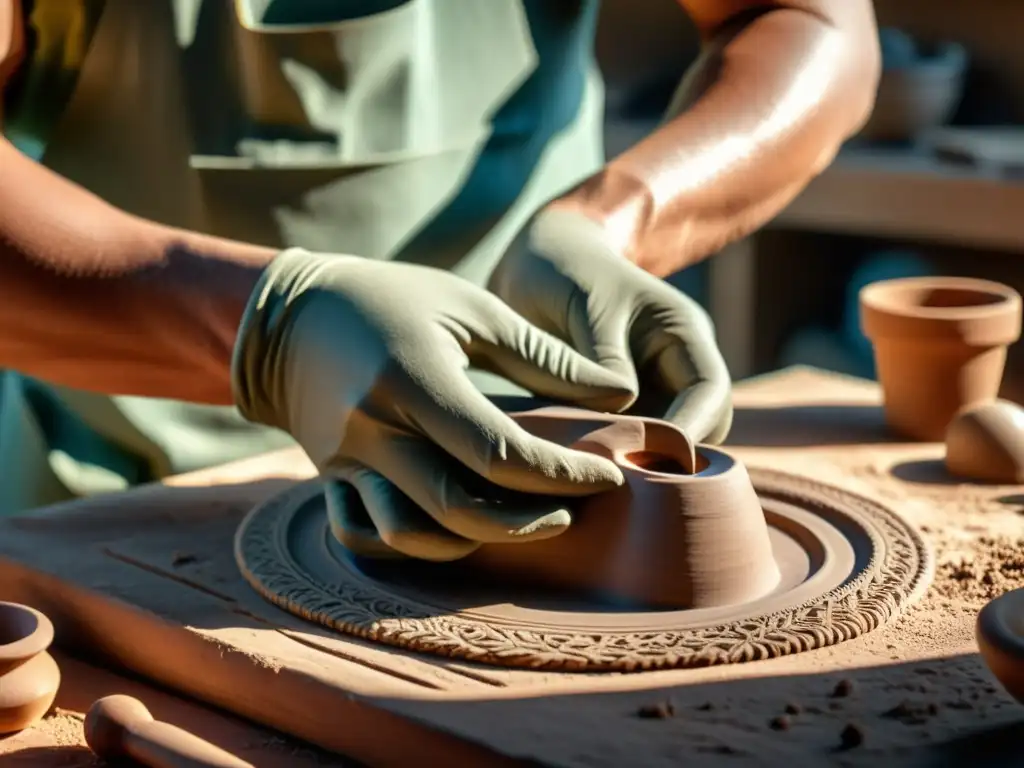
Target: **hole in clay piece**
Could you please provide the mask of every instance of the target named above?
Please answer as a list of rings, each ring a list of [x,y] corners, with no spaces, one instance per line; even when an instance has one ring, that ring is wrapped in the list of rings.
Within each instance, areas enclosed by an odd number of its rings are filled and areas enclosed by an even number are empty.
[[[0,648],[20,641],[32,635],[38,628],[39,623],[37,617],[29,611],[0,607]]]
[[[669,455],[650,451],[637,451],[625,455],[626,461],[641,469],[656,473],[678,475],[691,475],[680,461]],[[709,466],[709,460],[698,451],[696,457],[695,473],[699,473]]]
[[[918,289],[909,299],[911,303],[923,308],[961,308],[992,305],[1005,301],[1006,297],[997,293],[974,289],[955,288]]]

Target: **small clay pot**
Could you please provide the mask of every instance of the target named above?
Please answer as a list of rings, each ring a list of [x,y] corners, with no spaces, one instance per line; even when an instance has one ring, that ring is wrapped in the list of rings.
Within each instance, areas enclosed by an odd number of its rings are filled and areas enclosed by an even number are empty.
[[[953,416],[963,407],[994,399],[998,393],[1005,365],[1007,345],[1019,339],[1021,328],[1021,297],[1014,289],[998,283],[976,279],[947,277],[915,277],[872,283],[860,291],[861,327],[873,345],[877,372],[884,394],[886,421],[896,433],[915,440],[942,441]]]
[[[888,141],[907,141],[929,129],[946,124],[961,99],[969,57],[965,48],[957,43],[942,43],[923,56],[917,56],[896,66],[887,61],[878,83],[874,108],[867,122],[858,134],[859,139],[875,142]]]
[[[41,613],[29,607],[13,603],[0,602],[0,734],[20,731],[34,724],[44,716],[53,702],[60,684],[60,672],[56,663],[47,651],[54,638],[53,626],[49,619]]]
[[[703,447],[696,451],[684,432],[667,422],[564,408],[544,408],[512,417],[529,432],[554,442],[601,455],[617,463],[626,478],[625,486],[582,500],[567,531],[550,539],[524,543],[483,545],[465,563],[502,578],[665,608],[707,608],[742,603],[762,597],[776,588],[780,577],[762,508],[744,466],[724,451]]]
[[[957,413],[947,429],[945,465],[950,474],[970,480],[1006,484],[1024,484],[1024,409],[1008,401],[996,400],[966,407]]]
[[[985,605],[979,614],[976,625],[976,637],[980,652],[986,664],[1010,695],[1024,704],[1024,589],[1017,589],[1004,594]]]

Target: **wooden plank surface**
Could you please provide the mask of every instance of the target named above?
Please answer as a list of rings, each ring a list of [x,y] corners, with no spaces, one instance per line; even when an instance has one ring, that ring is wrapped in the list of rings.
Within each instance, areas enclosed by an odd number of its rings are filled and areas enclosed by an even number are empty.
[[[34,604],[54,617],[60,639],[190,695],[373,765],[406,765],[429,754],[480,765],[530,760],[558,766],[717,765],[727,756],[731,765],[818,764],[871,764],[896,754],[904,765],[933,765],[984,742],[992,751],[1009,747],[1020,713],[996,687],[976,656],[972,623],[981,598],[972,592],[959,595],[954,572],[940,568],[941,589],[903,621],[840,646],[766,662],[698,670],[595,676],[500,670],[410,654],[331,634],[285,614],[256,597],[237,574],[230,555],[235,524],[255,502],[312,471],[296,452],[282,452],[108,498],[75,502],[0,523],[0,597]],[[941,446],[890,442],[885,435],[875,384],[807,369],[791,369],[737,385],[732,450],[748,464],[800,473],[887,501],[930,532],[943,563],[977,555],[985,541],[1021,536],[1020,488],[961,486],[944,480],[936,465]],[[638,717],[638,710],[672,698],[674,715],[664,719]],[[843,730],[864,735],[864,744],[837,752]],[[849,681],[850,696],[831,696],[840,680]],[[785,725],[771,722],[788,707],[796,712]]]
[[[302,768],[356,766],[352,761],[314,749],[309,746],[202,705],[173,695],[145,683],[78,660],[56,651],[54,655],[62,672],[61,686],[52,710],[42,722],[22,732],[0,739],[0,765],[11,768],[98,768],[101,764],[86,746],[83,726],[85,715],[93,702],[102,697],[117,694],[131,695],[141,701],[158,720],[176,725],[224,749],[259,768]]]
[[[820,232],[907,239],[1019,253],[1024,250],[1024,223],[1018,213],[1024,203],[1024,184],[1019,180],[970,165],[949,162],[924,155],[901,151],[851,149],[841,153],[829,168],[811,182],[799,196],[771,222],[770,226],[802,229]]]

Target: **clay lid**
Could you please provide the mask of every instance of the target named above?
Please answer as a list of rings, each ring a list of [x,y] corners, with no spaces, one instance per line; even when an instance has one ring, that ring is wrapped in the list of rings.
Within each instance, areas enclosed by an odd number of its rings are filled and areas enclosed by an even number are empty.
[[[1008,286],[992,281],[955,277],[913,277],[871,283],[860,291],[861,325],[864,332],[871,340],[900,338],[938,342],[956,341],[972,346],[1002,346],[1017,340],[1021,332],[1022,304],[1020,294]]]
[[[53,642],[54,632],[52,624],[46,616],[32,608],[14,603],[0,602],[0,670],[10,668],[26,661],[46,650]]]

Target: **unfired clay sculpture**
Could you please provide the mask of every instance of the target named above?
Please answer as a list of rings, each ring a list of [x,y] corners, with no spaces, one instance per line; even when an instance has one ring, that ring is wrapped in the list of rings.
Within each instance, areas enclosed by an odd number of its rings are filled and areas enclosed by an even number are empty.
[[[625,671],[741,662],[789,654],[844,641],[886,623],[922,593],[932,577],[932,559],[927,545],[905,519],[875,502],[801,477],[761,470],[749,472],[723,452],[702,447],[695,458],[685,434],[663,422],[564,409],[513,413],[523,427],[561,443],[615,457],[629,478],[629,487],[583,502],[554,550],[530,550],[546,542],[486,545],[466,559],[450,563],[356,558],[331,533],[321,481],[297,485],[253,510],[236,533],[235,558],[243,575],[266,599],[308,620],[374,641],[444,656],[500,665],[568,671]]]
[[[976,637],[981,654],[988,667],[1009,693],[1020,702],[1024,704],[1024,589],[1017,589],[1006,593],[988,603],[979,614],[976,626]]]
[[[1021,330],[1021,297],[1013,288],[990,281],[953,277],[920,277],[883,281],[866,286],[860,294],[862,328],[873,344],[878,377],[884,392],[886,420],[895,432],[915,440],[940,441],[945,437],[946,428],[960,408],[994,399],[998,393],[1006,358],[1006,346],[1019,338]]]
[[[114,761],[126,758],[148,768],[254,768],[251,764],[178,727],[155,720],[143,704],[135,698],[124,695],[111,695],[95,701],[87,714],[84,725],[86,742],[96,755],[105,760]]]
[[[953,475],[971,480],[1007,484],[1024,483],[1024,410],[1010,402],[999,400],[966,407],[955,416],[946,433],[946,468]]]
[[[0,734],[16,732],[31,726],[44,716],[53,702],[60,684],[60,672],[56,663],[47,651],[53,640],[54,632],[51,621],[40,612],[26,606],[13,603],[0,602]]]
[[[571,528],[555,538],[525,543],[484,545],[464,562],[467,567],[480,569],[509,582],[595,593],[642,604],[676,608],[701,608],[741,603],[763,596],[775,588],[780,579],[761,506],[744,466],[723,451],[703,447],[696,453],[684,432],[664,421],[590,412],[574,408],[546,407],[512,416],[525,430],[559,444],[602,455],[620,466],[627,482],[622,488],[586,499],[575,511]]]

